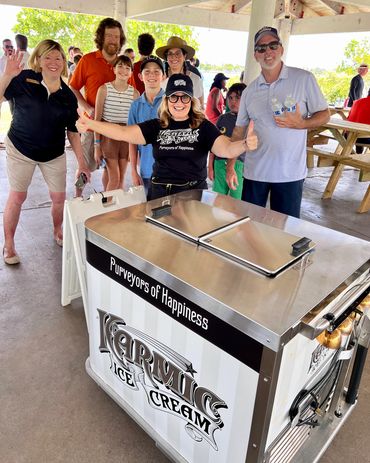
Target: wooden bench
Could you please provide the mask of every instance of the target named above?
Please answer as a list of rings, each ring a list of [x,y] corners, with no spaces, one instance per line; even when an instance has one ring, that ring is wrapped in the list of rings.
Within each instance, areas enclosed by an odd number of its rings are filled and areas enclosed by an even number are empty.
[[[345,158],[342,158],[335,162],[336,165],[333,171],[324,193],[323,195],[323,199],[331,198],[336,185],[340,177],[344,167],[347,166],[353,167],[359,170],[359,181],[361,182],[370,181],[370,153],[368,154],[361,154],[351,155]],[[370,185],[369,185],[365,194],[357,211],[358,213],[362,213],[370,211]]]
[[[360,154],[352,155],[345,159],[340,160],[341,163],[347,166],[355,167],[360,170],[359,178],[359,182],[370,181],[370,152],[365,154]]]
[[[335,161],[338,161],[344,158],[341,155],[314,147],[307,147],[307,167],[309,168],[314,167],[314,156],[318,156],[317,167],[326,167],[333,166]]]

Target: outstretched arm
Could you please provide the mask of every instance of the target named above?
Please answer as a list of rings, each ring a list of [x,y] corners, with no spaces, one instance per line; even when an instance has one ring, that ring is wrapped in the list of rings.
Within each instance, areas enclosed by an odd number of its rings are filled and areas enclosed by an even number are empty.
[[[139,126],[138,125],[122,126],[112,123],[97,121],[93,120],[88,117],[79,109],[78,112],[80,117],[76,123],[76,126],[79,132],[84,133],[90,130],[103,135],[109,138],[116,140],[125,141],[130,143],[139,144],[146,144],[146,141]]]
[[[254,122],[255,121],[251,120],[248,127],[247,137],[241,140],[232,142],[228,137],[221,135],[216,139],[212,147],[212,152],[220,157],[229,158],[235,158],[247,151],[251,151],[256,149],[258,144],[258,139],[256,134],[254,131]]]

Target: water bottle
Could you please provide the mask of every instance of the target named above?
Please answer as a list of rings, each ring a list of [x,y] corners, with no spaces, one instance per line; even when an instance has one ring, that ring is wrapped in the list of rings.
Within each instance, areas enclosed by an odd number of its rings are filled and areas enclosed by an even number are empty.
[[[276,97],[273,97],[271,101],[272,109],[274,117],[275,116],[282,116],[284,113],[284,106],[280,103]]]
[[[288,112],[295,112],[296,110],[296,102],[294,98],[290,95],[288,95],[285,100],[284,105],[285,111]]]

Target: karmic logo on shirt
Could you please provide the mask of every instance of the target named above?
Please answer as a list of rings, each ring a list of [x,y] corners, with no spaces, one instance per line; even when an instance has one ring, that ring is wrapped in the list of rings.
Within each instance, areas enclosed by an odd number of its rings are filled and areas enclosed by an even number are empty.
[[[199,133],[199,129],[192,130],[191,127],[187,129],[183,129],[171,130],[169,129],[165,130],[161,130],[158,135],[157,141],[162,145],[177,144],[185,142],[192,143],[198,142]]]

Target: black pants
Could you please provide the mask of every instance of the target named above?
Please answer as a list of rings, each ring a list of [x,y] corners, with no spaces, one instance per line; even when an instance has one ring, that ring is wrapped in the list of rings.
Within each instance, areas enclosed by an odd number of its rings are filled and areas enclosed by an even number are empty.
[[[357,141],[357,143],[366,144],[370,144],[370,138],[358,138]],[[358,154],[362,154],[364,149],[364,147],[356,145],[356,153]]]
[[[170,181],[163,180],[153,176],[151,183],[151,191],[150,200],[155,199],[163,197],[169,195],[177,193],[194,189],[207,189],[208,187],[206,180],[182,182],[181,181],[177,182],[170,183]]]

